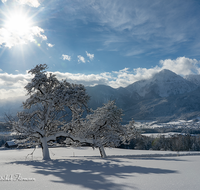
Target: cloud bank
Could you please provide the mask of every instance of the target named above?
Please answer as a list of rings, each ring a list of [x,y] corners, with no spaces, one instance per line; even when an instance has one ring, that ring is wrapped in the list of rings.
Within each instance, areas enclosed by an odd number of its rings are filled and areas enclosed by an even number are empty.
[[[160,61],[159,65],[149,69],[145,68],[139,68],[131,70],[129,68],[125,68],[119,71],[105,72],[97,74],[87,74],[89,75],[79,73],[73,74],[72,73],[52,72],[56,75],[59,80],[65,79],[72,83],[80,83],[86,86],[92,86],[100,84],[108,85],[114,88],[125,87],[137,81],[150,78],[156,73],[164,69],[168,69],[180,75],[184,76],[190,74],[200,74],[200,61],[184,57],[179,57],[173,60],[169,59],[163,60]],[[26,93],[23,87],[31,80],[32,76],[28,74],[16,74],[16,75],[5,73],[0,73],[0,99],[10,98],[11,97],[24,96]]]
[[[32,76],[28,74],[15,74],[17,75],[5,73],[0,73],[0,99],[15,98],[21,96],[25,96],[26,94],[26,90],[25,92],[24,86],[31,80]]]

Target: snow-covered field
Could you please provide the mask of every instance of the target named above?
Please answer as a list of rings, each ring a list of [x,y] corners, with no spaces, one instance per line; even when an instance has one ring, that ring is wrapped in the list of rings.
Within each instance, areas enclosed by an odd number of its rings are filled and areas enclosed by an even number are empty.
[[[31,190],[35,189],[40,190],[59,190],[63,189],[78,190],[84,190],[88,189],[102,190],[106,189],[111,190],[134,190],[132,189],[144,190],[200,190],[200,152],[186,152],[152,151],[129,150],[119,149],[105,149],[108,156],[105,160],[99,157],[99,150],[85,147],[83,148],[51,148],[50,151],[52,161],[43,161],[40,148],[36,149],[32,158],[31,154],[27,157],[33,150],[33,149],[6,150],[0,149],[0,189],[5,190]]]
[[[186,128],[190,128],[192,127],[194,129],[199,129],[200,127],[200,118],[198,117],[194,120],[181,120],[173,121],[165,123],[158,123],[158,121],[136,121],[135,124],[136,128],[141,128],[139,129],[146,128],[183,128],[181,129]]]

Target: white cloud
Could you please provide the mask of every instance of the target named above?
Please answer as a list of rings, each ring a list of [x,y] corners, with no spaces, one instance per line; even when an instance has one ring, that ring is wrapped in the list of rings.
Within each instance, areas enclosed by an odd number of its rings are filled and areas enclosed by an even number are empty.
[[[60,76],[59,77],[63,79],[65,78],[71,82],[82,83],[82,84],[92,86],[98,84],[103,84],[108,85],[114,88],[125,87],[137,81],[151,78],[155,73],[159,72],[164,69],[168,69],[180,75],[195,74],[200,74],[200,70],[199,65],[200,62],[195,59],[191,59],[183,57],[180,57],[174,60],[169,59],[163,60],[160,61],[160,65],[147,69],[148,68],[139,68],[131,70],[129,68],[125,68],[121,70],[117,71],[108,72],[97,74],[83,75],[85,74],[57,73],[55,74]]]
[[[164,69],[169,69],[176,73],[180,75],[195,74],[200,74],[200,70],[199,66],[200,62],[195,59],[191,59],[183,57],[180,57],[172,61],[171,59],[161,60],[159,67],[158,65],[152,68],[146,69],[148,68],[139,68],[131,70],[132,69],[127,68],[117,71],[98,73],[100,74],[88,74],[88,75],[80,73],[72,74],[74,73],[69,73],[53,72],[59,80],[65,79],[71,83],[75,83],[82,84],[86,86],[93,86],[99,84],[108,85],[114,88],[125,87],[137,81],[150,78],[156,73]],[[26,93],[24,87],[32,77],[32,76],[27,73],[23,75],[24,74],[16,74],[16,75],[5,73],[0,73],[0,99],[11,97],[24,96]]]
[[[0,46],[3,45],[6,47],[10,48],[16,45],[23,44],[27,44],[29,42],[35,42],[35,38],[33,37],[38,37],[42,39],[43,40],[47,40],[47,37],[41,33],[44,33],[44,30],[41,28],[37,26],[32,26],[34,27],[30,27],[29,32],[28,32],[22,37],[20,34],[14,33],[5,28],[0,28]]]
[[[8,82],[13,84],[20,81],[24,81],[26,82],[30,80],[32,76],[29,74],[15,74],[17,75],[5,73],[0,73],[0,82],[1,84],[5,82]]]
[[[164,60],[161,60],[160,63],[162,67],[162,69],[168,69],[178,74],[183,75],[196,74],[200,74],[200,70],[199,66],[200,62],[195,59],[192,59],[184,57],[179,57],[175,60],[168,59]]]
[[[86,51],[87,57],[89,57],[90,60],[93,60],[94,56],[94,54],[91,54]]]
[[[85,58],[83,56],[79,55],[77,56],[79,64],[81,62],[85,63]]]
[[[36,8],[40,6],[40,4],[38,0],[15,0],[19,3],[22,4],[26,4],[32,7],[36,7]],[[8,1],[6,0],[0,0],[4,3],[5,3]]]
[[[4,70],[0,69],[0,73],[1,72]]]
[[[29,82],[32,77],[30,74],[16,74],[16,75],[5,73],[0,73],[0,99],[5,99],[13,97],[13,98],[21,96],[25,96],[26,94],[26,90],[25,92],[24,86]]]
[[[50,43],[49,43],[45,43],[49,46],[47,47],[53,47],[55,45]]]
[[[75,83],[80,83],[86,86],[92,86],[100,84],[106,85],[110,86],[114,88],[123,87],[125,87],[139,80],[150,78],[152,75],[161,70],[161,68],[157,67],[150,69],[140,68],[130,71],[130,69],[129,68],[125,68],[121,70],[118,71],[106,72],[98,74],[88,74],[88,75],[80,73],[72,74],[73,73],[68,73],[54,72],[54,73],[58,78],[60,80],[65,79],[70,82]]]
[[[39,1],[37,0],[17,0],[17,2],[19,2],[21,4],[26,4],[33,7],[39,7],[40,5]]]
[[[12,100],[15,99],[19,98],[17,97],[22,97],[26,95],[26,93],[24,89],[22,88],[15,88],[11,89],[1,89],[0,92],[0,100],[4,99],[8,99],[12,98]]]
[[[160,61],[160,65],[158,65],[152,68],[146,69],[148,68],[139,68],[132,70],[134,71],[128,71],[130,70],[126,68],[117,72],[113,72],[116,76],[115,75],[115,80],[112,76],[112,80],[109,81],[109,85],[115,88],[121,87],[119,86],[125,87],[128,85],[140,80],[151,78],[155,73],[159,72],[164,69],[167,69],[172,71],[179,75],[183,75],[182,76],[190,74],[200,74],[200,61],[195,60],[197,59],[192,59],[184,57],[178,57],[177,59],[173,60],[169,59],[163,60]]]
[[[41,38],[43,39],[41,40],[47,40],[47,37],[41,33],[44,33],[44,30],[41,28],[37,26],[33,26],[35,27],[31,27],[30,31],[30,35],[32,35],[28,38],[31,39],[32,39],[33,36],[37,36]]]
[[[200,61],[195,60],[197,59],[192,59],[184,57],[178,57],[177,59],[173,60],[169,59],[163,60],[160,61],[160,65],[149,69],[145,68],[138,68],[131,71],[130,72],[128,68],[123,69],[123,70],[111,72],[116,76],[112,75],[112,80],[109,81],[108,85],[113,86],[111,87],[117,88],[121,86],[124,87],[137,81],[150,78],[156,73],[159,72],[164,69],[167,69],[172,71],[179,75],[183,75],[181,76],[192,74],[200,74]]]
[[[62,53],[62,58],[63,60],[67,60],[70,61],[71,60],[71,56],[63,54]]]
[[[65,73],[57,72],[53,72],[57,77],[60,80],[65,79],[70,82],[75,83],[79,83],[83,84],[87,86],[90,86],[96,84],[105,84],[105,86],[108,82],[108,78],[110,78],[104,74],[100,73],[102,74],[90,74],[86,75],[81,73],[71,74],[73,73]]]

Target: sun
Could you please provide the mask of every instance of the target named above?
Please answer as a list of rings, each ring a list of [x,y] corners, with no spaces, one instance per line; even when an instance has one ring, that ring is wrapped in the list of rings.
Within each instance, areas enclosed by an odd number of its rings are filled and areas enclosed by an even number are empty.
[[[12,34],[15,35],[22,37],[29,34],[30,31],[33,23],[32,22],[31,18],[28,17],[25,13],[21,12],[12,12],[7,18],[5,21],[5,26],[4,26],[7,31]]]
[[[3,21],[0,27],[0,37],[5,48],[9,48],[9,49],[15,46],[18,48],[19,46],[22,51],[24,51],[24,49],[25,45],[29,45],[29,47],[31,47],[31,43],[35,43],[38,47],[40,47],[40,43],[36,41],[40,40],[43,41],[43,40],[47,40],[47,38],[44,34],[43,35],[44,31],[40,26],[39,28],[38,23],[40,22],[37,18],[36,20],[36,15],[38,15],[38,12],[34,12],[20,8],[19,9],[15,8],[16,9],[7,10],[4,12],[2,12],[3,18],[1,19],[0,20]]]

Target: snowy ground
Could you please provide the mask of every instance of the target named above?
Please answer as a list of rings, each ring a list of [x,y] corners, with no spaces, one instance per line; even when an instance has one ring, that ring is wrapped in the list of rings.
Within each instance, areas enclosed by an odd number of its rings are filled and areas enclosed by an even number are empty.
[[[78,190],[84,190],[88,189],[102,190],[106,189],[111,190],[131,190],[135,189],[144,190],[191,190],[200,190],[200,152],[185,152],[151,151],[125,150],[123,149],[106,149],[106,151],[108,158],[102,160],[99,156],[99,151],[91,148],[54,148],[50,149],[52,161],[45,162],[41,160],[41,149],[37,148],[33,156],[29,155],[33,150],[34,149],[16,150],[0,150],[0,189],[7,190],[31,190],[35,189],[40,190],[59,190],[63,189]]]
[[[181,129],[186,128],[191,128],[196,129],[194,128],[199,129],[200,127],[200,117],[196,118],[197,120],[193,121],[195,120],[181,120],[175,121],[164,123],[158,123],[158,121],[136,121],[135,124],[136,128],[141,128],[139,129],[146,128],[183,128]]]

